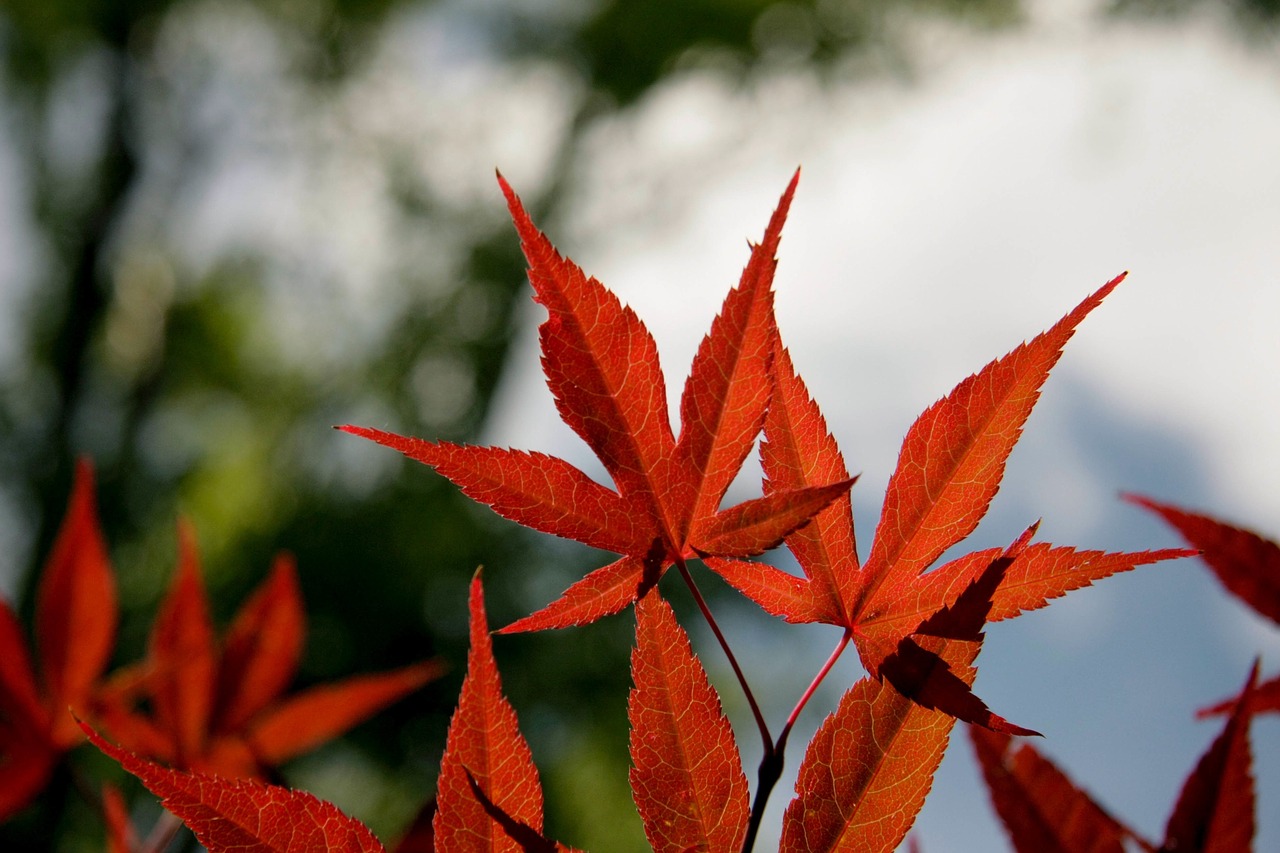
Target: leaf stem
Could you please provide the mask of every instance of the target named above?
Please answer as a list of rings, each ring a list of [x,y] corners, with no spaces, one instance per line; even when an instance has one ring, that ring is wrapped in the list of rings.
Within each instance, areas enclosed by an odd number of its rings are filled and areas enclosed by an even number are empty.
[[[837,645],[791,712],[773,748],[766,748],[758,769],[757,788],[742,849],[743,853],[750,853],[754,845],[769,796],[780,777],[784,766],[786,746],[790,732],[804,707],[847,647],[852,637],[852,630],[846,629]]]
[[[725,653],[728,660],[740,684],[753,715],[761,736],[765,755],[770,755],[774,750],[774,743],[759,706],[740,666],[728,643],[699,590],[683,558],[678,558],[675,563],[704,617]]]
[[[786,732],[785,731],[778,743],[777,748],[766,750],[758,769],[756,795],[754,799],[741,853],[751,853],[761,824],[769,795],[779,779],[783,770]]]
[[[779,750],[783,749],[789,733],[804,707],[838,660],[852,639],[852,629],[846,629],[837,645],[795,706],[788,718],[778,739]]]

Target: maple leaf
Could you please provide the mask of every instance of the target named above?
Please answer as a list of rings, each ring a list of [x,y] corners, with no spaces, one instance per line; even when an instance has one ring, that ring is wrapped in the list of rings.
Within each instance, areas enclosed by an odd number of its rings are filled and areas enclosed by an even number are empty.
[[[229,777],[260,778],[268,767],[274,767],[333,738],[442,673],[441,663],[429,661],[386,673],[354,677],[334,685],[320,685],[290,696],[283,695],[298,669],[305,632],[305,614],[292,557],[278,556],[268,577],[239,610],[220,645],[217,641],[202,580],[194,533],[189,524],[180,523],[178,570],[153,624],[146,660],[116,672],[95,707],[103,724],[123,745],[181,769],[195,769]]]
[[[987,365],[925,411],[907,431],[866,565],[859,564],[850,499],[842,495],[785,539],[805,575],[800,578],[763,563],[712,557],[706,564],[766,610],[793,622],[826,622],[850,631],[864,665],[870,673],[888,678],[898,689],[973,722],[1015,733],[1028,733],[991,713],[929,653],[919,650],[913,637],[946,628],[955,638],[976,639],[982,622],[1014,616],[1097,579],[1139,565],[1191,553],[1178,550],[1115,554],[1022,543],[1007,560],[999,549],[981,550],[928,572],[940,555],[972,533],[995,496],[1008,458],[1051,370],[1078,324],[1120,283],[1123,274],[1104,285],[1047,331]],[[770,371],[773,391],[760,451],[767,495],[849,477],[843,456],[779,337]],[[928,622],[977,586],[985,593],[970,593],[964,632]],[[992,580],[995,561],[1002,561],[1001,578]]]
[[[441,850],[484,853],[569,849],[542,836],[543,808],[542,790],[528,745],[519,731],[515,712],[503,693],[488,628],[479,571],[471,582],[469,595],[470,639],[467,670],[456,711],[451,719],[437,785],[436,809],[432,824],[433,843]]]
[[[1137,495],[1127,494],[1124,499],[1157,514],[1178,531],[1187,543],[1193,546],[1226,589],[1261,615],[1280,626],[1280,545],[1250,530],[1234,526],[1210,516],[1193,512]],[[1252,694],[1253,712],[1280,711],[1280,675],[1258,685]],[[1205,717],[1230,712],[1235,699],[1228,699],[1197,711],[1198,716]]]
[[[174,770],[146,760],[104,739],[87,724],[80,725],[91,742],[141,781],[153,793],[162,798],[162,805],[182,820],[211,853],[311,853],[320,849],[337,853],[380,853],[385,849],[364,824],[343,814],[337,807],[310,794],[245,779],[227,779],[214,774]]]
[[[752,247],[750,260],[697,351],[680,403],[681,429],[678,441],[673,434],[656,346],[642,321],[612,293],[559,253],[533,224],[511,187],[499,176],[529,267],[529,279],[549,318],[539,328],[544,371],[561,418],[591,447],[612,479],[616,491],[598,483],[566,461],[540,453],[428,441],[350,425],[338,428],[373,440],[433,467],[474,499],[526,526],[620,554],[619,560],[589,574],[543,610],[504,628],[504,633],[580,625],[621,610],[643,595],[669,566],[697,556],[751,556],[765,552],[850,487],[851,481],[812,483],[720,510],[720,503],[758,436],[770,398],[768,374],[775,335],[772,286],[776,250],[799,175],[797,171],[772,217],[761,243]]]
[[[653,589],[636,604],[636,646],[631,657],[634,684],[627,710],[631,725],[630,748],[633,764],[629,781],[651,847],[658,853],[704,850],[710,853],[734,853],[741,850],[747,827],[748,811],[747,784],[731,727],[723,713],[719,699],[669,605]]]
[[[830,853],[849,851],[890,853],[898,848],[923,804],[944,753],[956,718],[949,714],[925,708],[878,679],[866,676],[846,691],[836,710],[824,720],[808,747],[796,779],[796,795],[784,812],[780,853]],[[981,647],[981,641],[948,641],[928,637],[921,642],[967,684],[971,684],[976,672],[972,665]]]
[[[1123,853],[1125,839],[1138,837],[1095,802],[1086,792],[1076,787],[1066,775],[1028,744],[1011,751],[1012,738],[1007,734],[970,726],[969,733],[994,806],[1009,835],[1016,850],[1042,853]]]
[[[1199,551],[1200,555],[1226,589],[1261,615],[1280,626],[1280,545],[1249,530],[1234,526],[1209,516],[1192,512],[1137,495],[1125,494],[1123,498],[1158,515],[1180,533],[1187,542]]]
[[[1244,688],[1234,701],[1226,725],[1188,775],[1166,827],[1165,841],[1157,847],[1108,813],[1050,761],[1026,743],[1013,750],[1010,736],[971,727],[970,734],[995,808],[1018,853],[1077,853],[1120,853],[1130,838],[1145,850],[1168,852],[1232,853],[1249,850],[1255,830],[1255,801],[1248,736],[1253,694],[1257,684],[1256,662]]]
[[[117,616],[115,581],[98,521],[92,464],[83,458],[77,464],[67,512],[43,569],[37,595],[35,625],[40,678],[36,674],[20,623],[8,604],[0,600],[0,821],[27,805],[44,787],[59,756],[83,740],[67,708],[89,713],[114,645]]]
[[[1231,853],[1250,850],[1255,830],[1255,796],[1249,740],[1249,727],[1252,715],[1252,695],[1257,687],[1258,665],[1255,661],[1248,679],[1236,701],[1222,731],[1203,755],[1185,782],[1167,825],[1161,853],[1192,850],[1208,853]]]

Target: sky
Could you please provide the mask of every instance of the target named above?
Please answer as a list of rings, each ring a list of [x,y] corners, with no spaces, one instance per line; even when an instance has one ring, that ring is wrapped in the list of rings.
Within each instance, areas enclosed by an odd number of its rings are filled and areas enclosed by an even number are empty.
[[[920,35],[916,80],[886,79],[821,89],[799,74],[734,92],[712,77],[690,76],[662,87],[637,110],[599,127],[586,142],[586,165],[562,220],[545,225],[553,241],[636,310],[657,339],[674,407],[694,349],[738,274],[794,168],[803,172],[782,242],[776,286],[779,328],[853,470],[856,526],[865,552],[902,436],[917,414],[969,374],[1056,321],[1102,283],[1128,269],[1130,278],[1085,321],[1046,387],[975,546],[1003,545],[1040,518],[1040,540],[1115,551],[1181,545],[1169,529],[1117,498],[1121,491],[1144,493],[1280,537],[1280,443],[1277,439],[1280,296],[1280,57],[1211,19],[1152,24],[1097,23],[1081,8],[1040,5],[1026,26],[1000,35],[962,33],[944,26]],[[1112,812],[1157,840],[1184,778],[1220,727],[1192,720],[1194,709],[1238,691],[1256,654],[1271,675],[1280,667],[1280,632],[1223,592],[1199,562],[1184,559],[1108,579],[1038,612],[989,629],[976,690],[999,714],[1047,734],[1039,746]],[[541,310],[530,304],[487,441],[558,453],[603,476],[584,445],[559,423],[539,372],[534,332]],[[964,737],[948,755],[915,830],[929,853],[998,849],[1004,844]],[[745,610],[732,614],[730,641],[746,648],[744,667],[778,695],[770,717],[780,721],[838,637],[818,629],[805,635],[807,665],[797,665],[794,639]],[[1260,801],[1258,850],[1280,845],[1280,722],[1264,718],[1253,725]],[[717,648],[694,636],[741,732],[749,725]],[[771,848],[793,776],[776,790],[762,849]],[[742,498],[751,495],[759,469],[740,481]],[[834,708],[835,687],[812,703]],[[854,663],[828,683],[858,677]]]

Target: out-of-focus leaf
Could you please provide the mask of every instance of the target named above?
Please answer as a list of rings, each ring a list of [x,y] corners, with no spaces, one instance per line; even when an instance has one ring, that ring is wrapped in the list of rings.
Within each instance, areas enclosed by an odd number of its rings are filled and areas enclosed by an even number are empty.
[[[972,726],[969,731],[992,801],[1018,853],[1123,853],[1126,839],[1137,836],[1108,813],[1055,766],[1032,747],[1024,743],[1011,752],[1012,738],[1008,735]]]

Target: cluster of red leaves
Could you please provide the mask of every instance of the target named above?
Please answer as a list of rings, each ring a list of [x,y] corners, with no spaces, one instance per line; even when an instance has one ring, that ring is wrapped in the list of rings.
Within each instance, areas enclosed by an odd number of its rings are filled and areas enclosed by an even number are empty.
[[[1249,739],[1250,721],[1255,714],[1280,711],[1280,675],[1259,685],[1256,662],[1240,694],[1198,711],[1197,717],[1228,716],[1223,728],[1186,779],[1166,827],[1163,843],[1153,843],[1109,814],[1032,746],[1024,744],[1013,751],[1009,736],[973,728],[969,731],[994,805],[1018,853],[1047,850],[1121,852],[1127,839],[1150,851],[1220,851],[1226,853],[1250,849],[1255,829],[1255,795]],[[1280,544],[1220,520],[1136,495],[1126,495],[1126,499],[1159,515],[1194,547],[1225,588],[1262,615],[1280,624]]]
[[[85,739],[72,714],[94,721],[128,749],[178,768],[204,770],[229,778],[259,779],[280,764],[338,735],[440,674],[441,665],[434,661],[286,695],[298,668],[305,634],[305,614],[292,557],[280,555],[267,579],[242,606],[220,642],[215,634],[201,577],[194,533],[186,523],[179,526],[178,570],[153,624],[145,659],[107,674],[118,620],[114,574],[97,520],[91,466],[79,463],[68,511],[41,577],[36,606],[35,633],[40,666],[38,679],[19,622],[10,607],[0,600],[0,821],[15,813],[40,793],[60,757]],[[104,794],[106,822],[122,849],[137,849],[121,841],[125,828],[117,793]]]
[[[985,623],[1017,616],[1118,571],[1195,552],[1178,549],[1113,554],[1031,542],[1035,524],[1007,548],[976,551],[937,566],[940,557],[974,531],[995,496],[1006,462],[1050,372],[1076,327],[1124,278],[1111,280],[1045,332],[984,367],[923,413],[907,433],[866,563],[857,557],[846,463],[780,338],[773,312],[774,257],[796,182],[792,182],[695,356],[681,399],[679,437],[671,426],[655,343],[640,319],[600,283],[558,254],[499,176],[524,250],[536,299],[549,313],[539,330],[544,370],[561,417],[599,456],[614,488],[597,483],[570,463],[541,453],[427,441],[363,427],[342,427],[432,466],[472,497],[520,524],[616,553],[619,559],[586,575],[545,608],[499,631],[505,633],[582,625],[635,605],[636,641],[631,663],[631,787],[647,837],[655,851],[705,850],[724,853],[750,849],[794,719],[841,652],[852,642],[868,674],[849,689],[808,746],[782,827],[783,851],[893,850],[902,842],[922,805],[956,719],[973,723],[989,776],[1012,791],[1041,766],[1024,751],[1007,759],[1010,735],[1032,733],[994,714],[971,691]],[[766,757],[752,802],[736,742],[711,683],[657,583],[674,566],[724,646],[752,709],[755,701],[695,584],[689,565],[696,558],[766,610],[791,622],[823,622],[841,629],[837,646],[775,740],[757,710]],[[470,592],[471,649],[461,697],[450,726],[432,822],[430,850],[570,851],[543,833],[542,793],[530,751],[502,692],[477,575]],[[90,735],[150,787],[212,849],[308,849],[285,843],[282,824],[338,850],[381,850],[367,831],[304,794],[161,767]],[[1252,682],[1232,708],[1227,732],[1194,774],[1171,823],[1169,848],[1185,849],[1210,800],[1234,789],[1220,781],[1239,767],[1238,745],[1258,692]],[[726,492],[761,434],[763,496],[721,509]],[[748,559],[786,542],[804,576]],[[1040,806],[1073,786],[1048,783],[1024,798]],[[1118,840],[1133,835],[1112,820]],[[1055,849],[1079,850],[1069,838]]]

